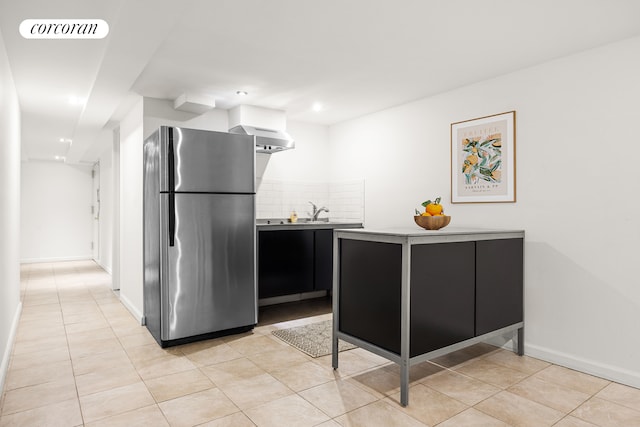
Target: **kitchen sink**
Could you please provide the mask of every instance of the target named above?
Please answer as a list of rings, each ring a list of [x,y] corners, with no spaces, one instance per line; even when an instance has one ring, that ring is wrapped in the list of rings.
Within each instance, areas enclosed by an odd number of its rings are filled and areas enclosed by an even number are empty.
[[[293,225],[318,224],[327,224],[331,222],[327,219],[321,219],[314,221],[309,220],[305,218],[300,218],[294,223],[290,222],[289,219],[257,219],[256,222],[257,225],[282,225],[286,224]]]

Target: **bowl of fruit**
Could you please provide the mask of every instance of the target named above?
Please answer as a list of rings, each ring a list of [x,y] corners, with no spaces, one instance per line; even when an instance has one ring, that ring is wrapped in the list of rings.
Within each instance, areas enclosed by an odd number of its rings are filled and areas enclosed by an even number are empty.
[[[448,225],[451,221],[451,217],[444,214],[444,209],[440,203],[441,199],[440,196],[433,201],[429,200],[422,203],[422,205],[426,210],[423,213],[416,209],[414,219],[417,225],[427,230],[438,230]]]

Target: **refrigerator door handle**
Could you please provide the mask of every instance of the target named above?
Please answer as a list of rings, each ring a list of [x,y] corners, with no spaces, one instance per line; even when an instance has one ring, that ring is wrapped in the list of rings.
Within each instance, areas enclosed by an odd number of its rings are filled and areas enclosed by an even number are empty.
[[[168,228],[169,246],[172,247],[175,245],[175,193],[171,191],[168,195]]]
[[[175,158],[174,147],[173,128],[168,128],[168,146],[167,161],[168,187],[168,191],[172,194],[175,190]]]
[[[173,136],[173,128],[169,128],[168,131],[168,172],[168,187],[169,191],[168,198],[168,205],[169,213],[168,211],[169,242],[169,246],[173,247],[175,243],[175,164]]]

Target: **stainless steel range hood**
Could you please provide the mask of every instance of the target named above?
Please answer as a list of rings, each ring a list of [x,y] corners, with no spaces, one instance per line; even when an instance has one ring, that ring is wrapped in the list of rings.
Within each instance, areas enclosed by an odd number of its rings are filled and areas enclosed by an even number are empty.
[[[245,125],[238,125],[228,130],[230,133],[252,135],[256,137],[256,152],[269,154],[285,150],[291,149],[295,147],[295,142],[291,136],[284,131],[263,128]]]

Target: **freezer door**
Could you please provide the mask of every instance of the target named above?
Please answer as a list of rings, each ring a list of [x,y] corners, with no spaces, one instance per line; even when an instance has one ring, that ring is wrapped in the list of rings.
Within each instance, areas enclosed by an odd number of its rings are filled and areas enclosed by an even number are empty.
[[[172,340],[239,327],[257,324],[255,225],[254,219],[255,207],[255,195],[191,194],[178,193],[173,194],[161,194],[162,216],[162,275],[162,320],[161,332],[162,340]],[[175,197],[174,207],[175,215],[174,230],[169,230],[167,218],[171,197]],[[173,231],[173,246],[169,245],[169,231]]]
[[[161,138],[160,159],[162,171],[160,177],[161,191],[171,191],[171,183],[174,184],[174,192],[214,192],[237,193],[255,193],[255,146],[254,137],[250,136],[175,127],[161,127],[160,132]]]

